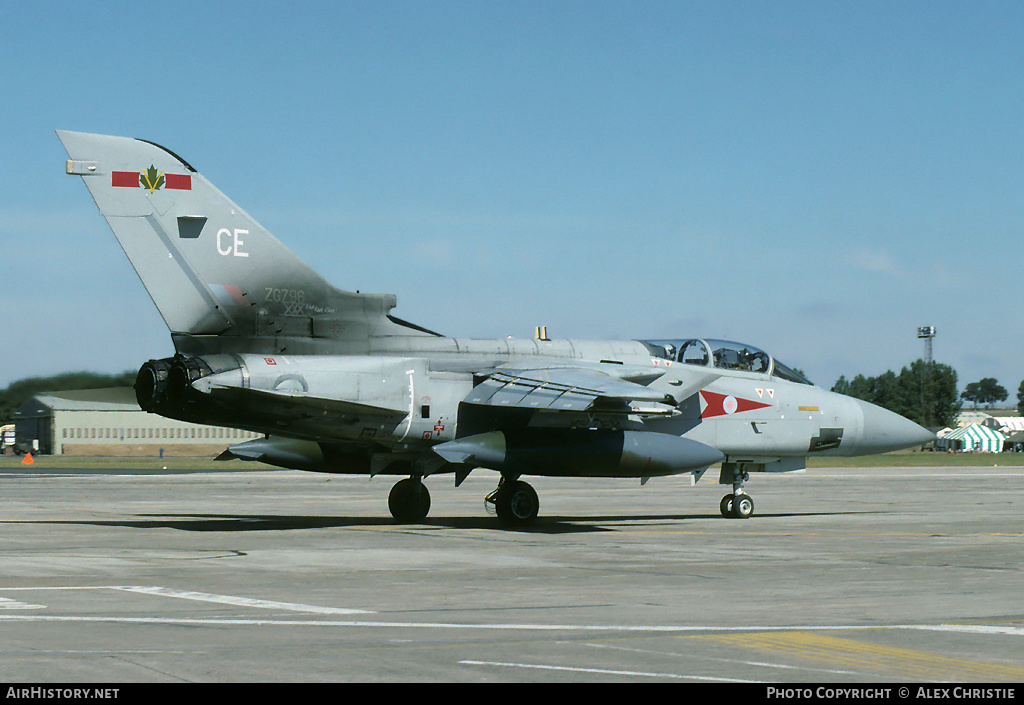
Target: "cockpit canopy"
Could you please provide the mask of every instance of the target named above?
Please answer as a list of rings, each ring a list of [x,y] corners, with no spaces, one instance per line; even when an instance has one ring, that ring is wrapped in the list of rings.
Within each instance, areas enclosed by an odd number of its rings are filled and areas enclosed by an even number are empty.
[[[709,339],[682,339],[678,340],[651,340],[641,341],[654,357],[687,364],[758,373],[769,374],[788,381],[810,385],[814,384],[802,375],[776,360],[765,352],[753,346],[735,342]]]

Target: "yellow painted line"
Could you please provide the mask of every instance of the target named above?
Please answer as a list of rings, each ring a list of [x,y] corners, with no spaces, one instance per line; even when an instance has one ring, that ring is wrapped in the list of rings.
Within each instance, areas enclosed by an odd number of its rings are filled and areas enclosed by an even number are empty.
[[[910,649],[878,645],[847,638],[841,638],[810,631],[727,634],[687,637],[724,643],[737,647],[793,656],[819,662],[915,680],[982,681],[1024,681],[1024,668],[1020,667],[946,656]]]
[[[651,534],[669,534],[705,536],[796,537],[817,537],[840,538],[860,537],[862,538],[877,537],[956,538],[978,538],[1001,537],[1019,539],[1024,537],[1024,533],[1009,533],[987,532],[956,534],[944,534],[938,535],[933,532],[811,532],[779,531],[775,532],[765,531],[756,532],[750,531],[709,531],[705,530],[641,529],[619,528],[611,527],[620,533]],[[600,526],[610,525],[607,521]]]

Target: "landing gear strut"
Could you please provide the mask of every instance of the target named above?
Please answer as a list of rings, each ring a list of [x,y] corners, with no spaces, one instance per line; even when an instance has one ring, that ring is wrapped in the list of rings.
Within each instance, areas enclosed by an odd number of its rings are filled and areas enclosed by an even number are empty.
[[[485,498],[485,501],[494,505],[499,521],[506,526],[517,527],[524,527],[532,524],[538,515],[539,501],[536,491],[528,483],[517,480],[507,481],[504,477],[500,482],[498,488]]]
[[[752,515],[754,510],[754,501],[743,489],[743,483],[750,478],[742,463],[722,463],[722,469],[719,484],[732,484],[734,493],[726,495],[721,501],[720,506],[721,513],[724,517],[746,519]]]
[[[419,523],[427,516],[430,506],[430,494],[419,476],[414,476],[399,481],[394,486],[389,495],[388,506],[395,520],[400,523]]]

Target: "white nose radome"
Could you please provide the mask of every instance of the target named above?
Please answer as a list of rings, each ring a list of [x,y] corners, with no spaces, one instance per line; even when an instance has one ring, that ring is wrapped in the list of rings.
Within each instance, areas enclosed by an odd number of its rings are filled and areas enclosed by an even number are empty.
[[[935,439],[935,434],[900,415],[870,403],[855,398],[854,402],[863,417],[862,429],[856,445],[858,454],[870,454],[883,453],[921,445]]]

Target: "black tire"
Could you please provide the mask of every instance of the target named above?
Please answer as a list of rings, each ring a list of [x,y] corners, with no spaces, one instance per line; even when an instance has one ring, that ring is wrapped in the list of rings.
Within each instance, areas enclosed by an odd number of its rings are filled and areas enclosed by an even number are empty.
[[[389,494],[388,506],[391,513],[398,523],[416,523],[421,521],[427,516],[430,506],[430,498],[429,491],[418,478],[406,478],[396,483]]]
[[[744,494],[734,496],[732,503],[732,516],[741,519],[745,519],[751,516],[754,510],[754,503],[751,496]]]
[[[502,485],[495,498],[495,507],[499,521],[506,526],[517,527],[528,526],[534,522],[538,514],[539,506],[539,499],[534,489],[527,483],[520,480]]]
[[[732,517],[732,503],[734,495],[731,494],[724,496],[720,503],[720,510],[723,517]]]

